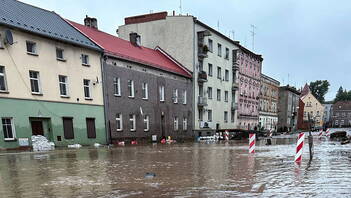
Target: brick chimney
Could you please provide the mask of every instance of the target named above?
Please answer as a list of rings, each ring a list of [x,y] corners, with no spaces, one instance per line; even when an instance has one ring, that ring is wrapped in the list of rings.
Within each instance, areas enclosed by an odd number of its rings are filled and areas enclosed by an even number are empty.
[[[84,20],[84,25],[88,27],[95,28],[93,29],[98,29],[97,19],[96,18],[88,17],[88,16],[87,14]]]

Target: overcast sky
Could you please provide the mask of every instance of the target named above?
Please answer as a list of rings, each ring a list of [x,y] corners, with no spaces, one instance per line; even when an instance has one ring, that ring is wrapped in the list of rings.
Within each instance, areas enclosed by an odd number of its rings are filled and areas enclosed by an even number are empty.
[[[216,29],[219,23],[219,30],[226,35],[235,30],[235,38],[248,48],[252,49],[251,23],[256,26],[255,47],[255,52],[263,55],[263,73],[277,79],[283,84],[288,84],[300,87],[311,81],[318,80],[328,80],[331,85],[330,90],[326,97],[327,101],[333,99],[340,85],[347,89],[351,89],[351,58],[350,54],[351,50],[351,0],[340,0],[336,1],[328,0],[219,0],[181,0],[182,14],[188,13],[195,16],[203,22]],[[99,29],[114,34],[118,26],[124,24],[124,17],[138,15],[152,12],[165,11],[171,13],[174,9],[178,14],[180,10],[180,0],[90,0],[21,0],[27,3],[56,12],[65,18],[81,23],[86,15],[98,18]]]

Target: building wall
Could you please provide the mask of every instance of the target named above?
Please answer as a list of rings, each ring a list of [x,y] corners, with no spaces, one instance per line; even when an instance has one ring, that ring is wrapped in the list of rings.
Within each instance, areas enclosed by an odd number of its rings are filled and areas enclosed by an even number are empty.
[[[106,143],[103,107],[100,55],[99,52],[44,38],[29,33],[16,30],[11,30],[13,34],[14,45],[5,45],[5,49],[0,49],[0,65],[4,66],[6,76],[7,92],[0,92],[0,118],[11,117],[13,120],[16,132],[16,137],[13,141],[5,142],[3,137],[4,133],[2,126],[0,130],[2,137],[0,140],[0,147],[9,148],[13,148],[18,146],[18,138],[29,138],[32,134],[32,120],[42,121],[43,127],[46,135],[59,146],[73,143],[88,144],[92,144],[95,142]],[[66,140],[63,136],[63,126],[62,117],[72,117],[75,137],[74,139]],[[31,89],[29,73],[30,70],[39,72],[41,89],[42,94],[32,94]],[[96,139],[88,139],[86,135],[86,120],[88,118],[95,118],[96,135]],[[61,97],[59,86],[58,75],[64,75],[68,77],[68,89],[69,97]],[[96,85],[91,85],[91,91],[92,99],[88,100],[84,99],[84,92],[83,79],[88,79]],[[36,43],[37,55],[31,55],[27,53],[26,45],[26,41],[31,41]],[[56,47],[64,49],[64,55],[65,61],[60,61],[56,59]],[[90,66],[83,66],[81,60],[81,54],[88,54]],[[6,27],[1,26],[0,31],[1,35]],[[61,136],[62,140],[59,142],[57,136]]]
[[[288,131],[295,130],[297,125],[298,115],[298,110],[297,108],[299,104],[299,93],[293,87],[289,87],[285,86],[279,88],[279,92],[278,113],[278,131]]]
[[[262,127],[267,130],[277,130],[278,118],[278,103],[279,95],[278,97],[279,91],[279,82],[275,80],[264,75],[262,75],[261,78],[260,98],[259,113],[259,117],[260,127]]]
[[[308,94],[302,97],[302,101],[305,103],[304,112],[304,120],[308,121],[308,112],[310,115],[310,119],[314,121],[314,126],[317,127],[323,127],[323,122],[324,108],[323,104],[322,104],[309,92]]]
[[[43,121],[44,134],[49,140],[54,142],[56,146],[64,146],[77,143],[84,145],[91,145],[95,143],[106,144],[106,135],[104,121],[104,111],[103,106],[99,105],[72,104],[68,103],[50,102],[34,100],[20,99],[0,98],[0,118],[12,118],[17,139],[9,141],[4,141],[4,136],[3,127],[0,128],[0,148],[14,148],[19,147],[18,138],[26,138],[30,139],[32,135],[31,125],[30,120],[38,120]],[[63,117],[69,117],[73,118],[74,135],[74,139],[65,139],[63,129]],[[86,118],[95,118],[96,134],[96,138],[88,138],[86,126]],[[59,141],[59,136],[61,137],[61,141]]]
[[[351,125],[351,102],[349,101],[338,101],[340,102],[336,102],[332,107],[332,127],[350,127]]]
[[[237,127],[237,111],[234,109],[234,122],[232,122],[231,115],[232,102],[237,103],[238,97],[236,93],[232,94],[233,72],[232,51],[239,48],[232,43],[228,41],[218,34],[198,23],[194,22],[194,17],[190,16],[167,16],[166,19],[142,23],[125,25],[119,27],[119,36],[124,39],[129,39],[129,32],[136,32],[141,35],[141,44],[152,48],[159,46],[186,67],[193,72],[193,109],[194,123],[193,128],[196,130],[204,129],[205,123],[210,127],[205,130],[212,129],[216,129],[218,123],[218,127],[222,129],[232,129]],[[211,36],[204,37],[204,44],[208,46],[208,38],[212,39],[213,43],[213,52],[208,52],[206,57],[203,60],[202,69],[199,64],[198,51],[199,46],[198,39],[198,33],[205,30],[211,31]],[[198,76],[199,71],[204,71],[207,75],[207,81],[199,84],[198,80]],[[198,105],[200,95],[206,100],[206,104],[203,108]],[[222,57],[217,56],[217,43],[222,44]],[[210,62],[213,66],[213,76],[208,76],[208,65]],[[220,66],[222,71],[222,79],[217,79],[217,67]],[[226,46],[230,51],[229,60],[224,58]],[[212,86],[212,99],[208,98],[207,88]],[[221,89],[221,101],[216,100],[217,89]],[[223,80],[226,68],[229,72],[229,81]],[[228,91],[228,102],[224,102],[224,91]],[[208,121],[208,110],[212,110],[212,121]],[[224,122],[224,111],[228,112],[228,122]],[[203,92],[199,93],[202,85]],[[200,115],[202,113],[202,119]]]
[[[158,70],[139,64],[133,63],[118,59],[109,58],[104,64],[105,79],[104,83],[107,102],[106,104],[107,114],[107,119],[110,133],[113,141],[121,140],[144,139],[151,140],[151,136],[156,134],[159,139],[162,136],[170,136],[177,139],[189,138],[193,137],[192,128],[192,80],[181,76]],[[121,96],[115,96],[113,82],[116,77],[120,78],[121,88]],[[116,114],[121,112],[123,119],[123,131],[116,131]],[[128,80],[134,80],[135,98],[128,97]],[[131,127],[129,121],[129,114],[136,114],[136,131],[130,131]],[[148,83],[148,100],[142,99],[142,83]],[[165,86],[165,101],[160,103],[159,96],[159,85]],[[143,115],[148,115],[150,120],[149,131],[145,132],[144,129]],[[178,103],[174,103],[173,96],[174,89],[178,89]],[[174,118],[178,116],[178,131],[174,130]],[[183,104],[183,94],[184,89],[187,93],[186,104]],[[187,129],[183,130],[183,118],[187,118]],[[161,118],[163,114],[165,127],[162,133],[162,123]],[[143,114],[142,116],[140,108],[142,109]]]
[[[0,94],[0,97],[13,98],[28,99],[85,104],[103,105],[102,88],[102,83],[97,83],[92,86],[92,100],[84,100],[83,79],[89,79],[93,82],[97,80],[101,81],[101,69],[100,56],[98,52],[40,37],[35,35],[14,30],[12,31],[15,44],[9,45],[4,49],[0,49],[0,65],[5,67],[8,89],[8,94]],[[31,92],[29,74],[29,70],[38,71],[40,76],[40,82],[42,90],[42,95],[33,95]],[[69,94],[68,98],[60,96],[58,75],[64,75],[68,77]],[[30,55],[26,53],[26,40],[36,42],[38,56]],[[56,59],[56,47],[64,49],[65,62]],[[81,54],[85,54],[89,55],[89,59],[90,67],[83,66],[81,62]],[[0,27],[1,34],[5,27]]]
[[[262,63],[259,59],[252,56],[251,55],[240,50],[238,54],[239,68],[239,107],[238,111],[239,115],[239,127],[245,129],[251,129],[258,128],[259,120],[259,96],[261,80],[260,79],[262,67]]]
[[[332,104],[323,104],[324,106],[323,122],[323,123],[329,125],[331,120],[331,114],[332,116],[331,111]]]

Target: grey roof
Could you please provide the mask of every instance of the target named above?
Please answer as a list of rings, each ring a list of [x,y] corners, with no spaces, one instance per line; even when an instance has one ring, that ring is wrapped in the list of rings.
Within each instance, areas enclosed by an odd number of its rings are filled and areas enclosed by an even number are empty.
[[[69,24],[62,18],[54,12],[43,9],[27,4],[21,2],[16,0],[0,0],[0,25],[3,24],[4,25],[42,35],[43,36],[62,41],[90,48],[97,50],[100,50],[100,48],[86,37]]]

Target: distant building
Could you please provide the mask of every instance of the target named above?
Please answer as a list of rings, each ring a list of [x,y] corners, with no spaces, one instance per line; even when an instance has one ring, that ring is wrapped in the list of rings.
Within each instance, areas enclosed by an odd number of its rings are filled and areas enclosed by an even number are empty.
[[[332,127],[351,127],[351,101],[339,101],[332,105]]]
[[[323,122],[325,126],[329,127],[333,124],[331,122],[332,112],[332,108],[333,104],[323,104],[324,107]]]
[[[158,139],[164,136],[170,136],[175,139],[193,138],[192,130],[193,116],[192,107],[193,103],[192,80],[192,73],[159,47],[153,49],[141,46],[142,41],[139,35],[135,33],[131,33],[129,42],[104,32],[98,30],[97,25],[97,20],[94,18],[86,17],[83,25],[73,22],[69,22],[80,31],[87,36],[104,50],[103,58],[102,62],[103,66],[103,78],[105,107],[108,132],[111,141],[151,140],[152,136],[156,135]]]
[[[297,122],[298,118],[298,114],[299,98],[301,93],[294,87],[287,85],[288,86],[283,86],[279,88],[279,92],[278,113],[278,131],[291,131],[296,130]]]
[[[280,82],[270,77],[263,74],[261,74],[261,83],[260,96],[259,117],[259,126],[265,130],[272,130],[276,131],[277,130],[278,118],[278,108],[279,92],[279,88]]]
[[[311,92],[308,85],[306,84],[302,91],[301,98],[301,100],[305,103],[304,112],[304,121],[309,121],[309,118],[312,123],[313,123],[312,126],[315,127],[323,127],[323,122],[324,108],[323,104],[319,102],[316,98]]]
[[[188,15],[167,15],[167,12],[163,12],[124,18],[126,23],[118,28],[118,33],[121,38],[128,40],[130,33],[134,32],[141,35],[143,45],[153,48],[159,46],[171,54],[183,65],[193,72],[194,79],[193,84],[193,90],[194,96],[193,105],[194,127],[196,135],[205,134],[210,134],[219,129],[233,129],[238,127],[241,121],[243,127],[248,128],[252,128],[258,125],[258,96],[260,85],[260,78],[262,57],[252,52],[240,45],[238,41],[234,41],[216,30],[200,21],[195,17]],[[239,105],[239,96],[240,98],[241,108]],[[242,93],[241,96],[237,93]]]
[[[0,148],[16,148],[22,146],[29,146],[29,140],[32,135],[42,135],[59,146],[78,143],[84,145],[92,145],[96,143],[105,144],[106,140],[102,87],[101,81],[102,77],[100,60],[101,49],[54,12],[49,11],[14,0],[0,1],[0,109]]]

